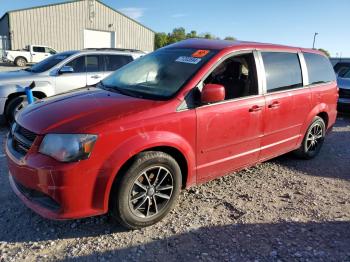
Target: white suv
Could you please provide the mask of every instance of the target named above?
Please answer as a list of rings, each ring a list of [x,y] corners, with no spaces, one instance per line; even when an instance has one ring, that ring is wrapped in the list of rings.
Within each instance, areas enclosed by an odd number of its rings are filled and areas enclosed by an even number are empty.
[[[35,98],[39,99],[96,84],[114,71],[126,64],[144,55],[142,51],[126,49],[87,49],[79,51],[70,51],[64,52],[54,55],[31,67],[23,70],[0,73],[0,118],[4,119],[6,117],[8,121],[12,121],[16,112],[23,108],[27,102],[24,93],[24,88],[29,85],[32,81],[35,81],[35,87],[33,91]]]

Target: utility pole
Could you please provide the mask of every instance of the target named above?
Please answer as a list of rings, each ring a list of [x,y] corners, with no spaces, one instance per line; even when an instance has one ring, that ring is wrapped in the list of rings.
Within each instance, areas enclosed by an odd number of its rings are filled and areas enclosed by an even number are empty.
[[[316,37],[318,34],[316,31],[314,34],[313,43],[313,47],[311,48],[315,49],[315,43]]]

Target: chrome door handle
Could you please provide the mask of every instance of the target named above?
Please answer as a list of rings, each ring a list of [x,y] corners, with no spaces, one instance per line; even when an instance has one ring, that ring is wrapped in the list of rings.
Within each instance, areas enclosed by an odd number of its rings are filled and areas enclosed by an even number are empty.
[[[91,76],[91,78],[96,79],[98,79],[102,77],[98,75],[93,75],[95,76]]]

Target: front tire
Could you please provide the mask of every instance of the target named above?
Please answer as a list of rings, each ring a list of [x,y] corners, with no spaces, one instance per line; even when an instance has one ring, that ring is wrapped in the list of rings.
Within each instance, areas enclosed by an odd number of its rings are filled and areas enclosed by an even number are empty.
[[[21,110],[28,105],[28,101],[26,96],[22,95],[14,98],[9,101],[6,107],[5,111],[5,115],[8,122],[10,124],[14,121],[16,114]],[[35,97],[34,100],[37,100]]]
[[[118,179],[112,191],[110,209],[112,217],[124,226],[130,229],[136,229],[152,225],[158,222],[168,214],[175,204],[181,189],[182,177],[181,170],[176,160],[169,155],[163,152],[153,151],[148,151],[139,154],[129,168],[122,173],[118,175]]]
[[[307,131],[300,147],[300,148],[293,152],[299,157],[305,159],[311,159],[318,155],[322,147],[324,141],[326,130],[326,126],[324,120],[320,117],[316,116],[313,121],[309,127]]]

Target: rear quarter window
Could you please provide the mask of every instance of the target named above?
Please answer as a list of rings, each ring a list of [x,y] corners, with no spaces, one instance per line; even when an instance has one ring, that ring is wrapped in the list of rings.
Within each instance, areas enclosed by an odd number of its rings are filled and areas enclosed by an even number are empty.
[[[309,82],[310,85],[315,84],[325,83],[336,80],[336,77],[332,66],[329,60],[329,59],[324,56],[318,54],[308,53],[303,53],[304,57],[307,67]]]

